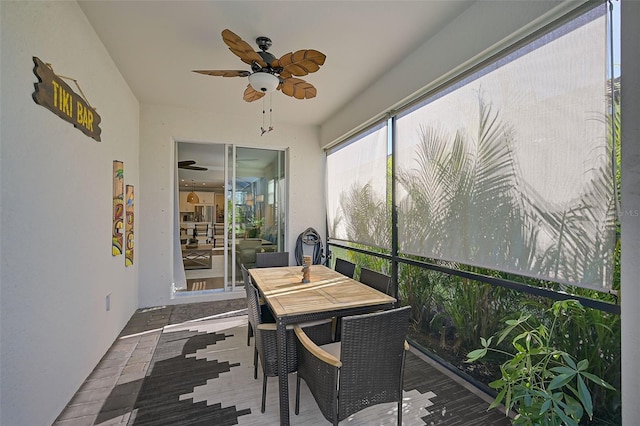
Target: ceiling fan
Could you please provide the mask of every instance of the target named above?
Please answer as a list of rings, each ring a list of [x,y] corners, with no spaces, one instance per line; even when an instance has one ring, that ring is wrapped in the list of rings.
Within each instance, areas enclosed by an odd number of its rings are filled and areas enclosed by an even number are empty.
[[[209,168],[198,166],[196,166],[196,161],[192,160],[187,160],[183,161],[178,161],[178,168],[192,170],[203,171],[207,171],[208,169]]]
[[[326,57],[323,53],[315,50],[305,49],[287,53],[278,59],[272,54],[267,51],[273,42],[268,37],[257,37],[256,42],[261,51],[254,51],[250,45],[230,30],[226,29],[222,31],[223,41],[228,45],[231,52],[238,56],[242,61],[251,66],[251,71],[243,70],[194,70],[194,72],[206,75],[228,77],[248,77],[249,83],[244,93],[243,99],[248,102],[252,102],[261,98],[267,93],[277,89],[286,95],[299,99],[310,99],[316,96],[317,90],[313,85],[297,77],[306,75],[317,71],[324,64]]]

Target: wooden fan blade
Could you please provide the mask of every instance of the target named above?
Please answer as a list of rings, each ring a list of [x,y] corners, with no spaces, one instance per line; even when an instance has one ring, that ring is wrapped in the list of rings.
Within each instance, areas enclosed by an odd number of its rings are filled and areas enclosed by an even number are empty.
[[[195,166],[196,162],[197,161],[191,160],[185,160],[183,161],[178,161],[178,168],[184,169],[195,170],[204,171],[208,170],[208,168],[197,166]]]
[[[250,84],[248,84],[246,90],[245,88],[243,99],[247,102],[252,102],[257,100],[265,96],[265,93],[260,91],[256,91]]]
[[[255,62],[259,64],[262,68],[267,65],[259,54],[253,50],[251,46],[230,30],[226,29],[222,31],[223,41],[228,45],[230,50],[244,62],[250,65]]]
[[[283,71],[279,74],[283,78],[288,78],[292,75],[299,76],[303,76],[318,71],[320,66],[324,64],[326,57],[323,53],[315,50],[299,50],[294,53],[289,52],[272,63],[272,67],[282,67]]]
[[[292,77],[283,81],[278,88],[282,91],[285,95],[293,97],[297,99],[310,99],[315,97],[317,93],[316,88],[311,84],[299,78]]]
[[[193,72],[211,76],[234,77],[248,77],[251,73],[250,71],[238,70],[193,70]]]

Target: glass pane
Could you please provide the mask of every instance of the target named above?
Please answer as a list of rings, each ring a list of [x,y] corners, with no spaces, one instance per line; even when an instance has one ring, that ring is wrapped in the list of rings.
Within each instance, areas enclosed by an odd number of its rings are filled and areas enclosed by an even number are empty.
[[[226,289],[235,289],[236,279],[236,268],[231,265],[235,265],[235,250],[230,250],[229,247],[234,247],[235,243],[235,233],[232,231],[235,229],[236,217],[234,205],[235,183],[236,164],[234,160],[235,156],[235,146],[231,145],[227,145],[225,169],[226,187],[225,197],[226,202],[225,233],[227,239],[227,243],[225,249],[226,256],[225,263],[227,269],[226,276]]]
[[[225,146],[220,144],[189,143],[177,142],[177,169],[178,185],[179,235],[181,251],[181,262],[176,265],[183,267],[186,281],[180,292],[195,292],[224,291],[226,282],[225,275],[226,271],[224,232],[225,198]]]
[[[248,269],[255,266],[255,257],[257,252],[272,252],[284,250],[284,224],[286,176],[284,170],[284,161],[285,155],[284,151],[237,147],[235,157],[235,173],[233,201],[233,210],[235,217],[233,228],[236,282],[241,282],[242,278],[240,265],[244,264]]]

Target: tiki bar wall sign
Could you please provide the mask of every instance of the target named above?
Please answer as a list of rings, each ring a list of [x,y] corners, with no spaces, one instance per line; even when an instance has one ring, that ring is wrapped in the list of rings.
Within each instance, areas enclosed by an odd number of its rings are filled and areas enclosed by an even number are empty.
[[[101,119],[94,108],[90,106],[85,97],[75,93],[62,79],[67,77],[58,76],[53,71],[50,65],[43,62],[38,57],[32,57],[35,64],[33,71],[40,82],[34,84],[35,90],[32,96],[36,103],[48,109],[64,120],[72,124],[83,133],[97,141],[101,141],[100,136],[101,130],[99,126]],[[82,91],[75,80],[71,79],[75,82],[82,94]]]

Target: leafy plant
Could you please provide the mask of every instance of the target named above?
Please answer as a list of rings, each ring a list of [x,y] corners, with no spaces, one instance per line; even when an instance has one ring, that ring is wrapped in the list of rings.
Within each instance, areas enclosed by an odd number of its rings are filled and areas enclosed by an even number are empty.
[[[444,310],[442,314],[447,316],[455,327],[455,341],[452,348],[457,353],[462,346],[468,348],[477,345],[481,337],[495,332],[500,329],[500,319],[507,315],[511,304],[507,302],[503,296],[505,289],[494,288],[489,284],[482,283],[467,279],[458,279],[443,290],[448,294],[442,301]]]
[[[490,387],[500,391],[489,409],[499,406],[503,402],[508,411],[514,410],[517,414],[512,423],[519,425],[578,425],[585,413],[593,419],[593,403],[591,393],[587,385],[589,382],[608,389],[614,389],[611,385],[588,371],[589,361],[584,359],[577,362],[569,353],[555,348],[552,339],[556,328],[566,321],[575,313],[583,314],[584,308],[575,300],[556,301],[550,309],[553,319],[551,325],[537,324],[530,314],[521,314],[518,319],[507,320],[505,329],[488,339],[481,338],[482,348],[470,352],[467,356],[467,362],[475,362],[492,351],[506,355],[509,359],[501,365],[502,378],[490,383]],[[510,344],[516,350],[513,354],[491,346],[493,339],[497,336],[497,346],[515,332]]]
[[[578,359],[587,359],[589,363],[589,371],[604,379],[613,386],[619,388],[621,381],[621,340],[620,315],[608,313],[595,309],[586,308],[583,313],[573,316],[559,327],[553,339],[557,347],[569,351]],[[620,424],[621,420],[618,416],[621,406],[620,393],[602,388],[596,388],[592,393],[594,404],[594,424],[602,425],[607,424]],[[575,294],[587,293],[587,298],[589,292],[582,289],[576,290]],[[595,295],[595,291],[589,291]]]
[[[413,321],[413,327],[415,331],[420,331],[429,324],[432,312],[437,311],[437,296],[434,294],[438,288],[447,287],[442,281],[448,282],[453,280],[452,277],[441,273],[424,269],[413,265],[401,264],[399,267],[398,289],[399,293],[399,297],[403,306],[411,306],[412,310],[411,317]]]

